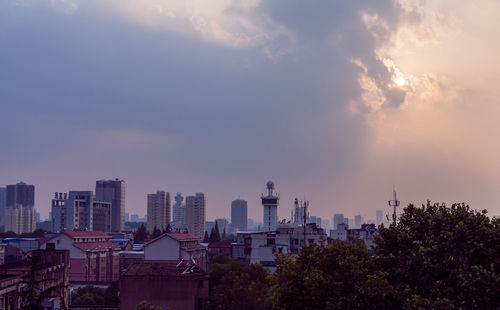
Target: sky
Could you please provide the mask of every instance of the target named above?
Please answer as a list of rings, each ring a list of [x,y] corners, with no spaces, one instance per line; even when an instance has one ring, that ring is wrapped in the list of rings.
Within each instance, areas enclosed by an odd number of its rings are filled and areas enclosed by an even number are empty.
[[[0,186],[23,181],[36,186],[36,208],[47,218],[53,193],[74,190],[94,190],[96,179],[125,179],[127,213],[146,214],[146,194],[161,190],[188,195],[203,191],[207,200],[207,220],[230,216],[230,202],[239,197],[248,201],[250,218],[261,220],[263,211],[259,200],[268,180],[273,180],[280,195],[279,218],[289,218],[294,198],[310,200],[310,214],[331,219],[334,212],[375,218],[375,210],[391,211],[387,204],[395,185],[402,204],[433,202],[465,202],[477,210],[487,209],[491,215],[500,215],[500,88],[496,87],[500,76],[500,35],[499,2],[495,0],[462,1],[376,0],[343,1],[239,0],[0,0]]]

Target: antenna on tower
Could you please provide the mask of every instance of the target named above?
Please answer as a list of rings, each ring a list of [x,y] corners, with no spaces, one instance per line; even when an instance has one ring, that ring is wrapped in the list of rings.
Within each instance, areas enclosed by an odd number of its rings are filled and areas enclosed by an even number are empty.
[[[392,217],[393,221],[393,224],[396,225],[396,221],[397,217],[396,208],[400,205],[400,201],[398,199],[397,201],[397,196],[394,184],[393,187],[393,200],[389,200],[387,204],[391,207],[393,207],[393,213]]]

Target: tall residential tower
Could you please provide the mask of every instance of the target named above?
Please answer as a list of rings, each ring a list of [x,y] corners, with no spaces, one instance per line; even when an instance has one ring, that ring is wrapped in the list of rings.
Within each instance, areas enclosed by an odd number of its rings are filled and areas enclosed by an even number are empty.
[[[117,179],[113,180],[100,180],[96,181],[96,200],[106,202],[111,202],[111,231],[120,231],[124,229],[125,200],[125,181]]]
[[[147,194],[147,230],[152,234],[155,228],[165,232],[171,220],[171,207],[170,196],[169,192],[163,191],[157,191],[156,194]]]
[[[204,236],[205,230],[205,220],[206,204],[205,197],[203,193],[196,193],[196,196],[186,196],[186,225],[188,232],[196,236],[201,240]]]
[[[234,232],[241,231],[246,231],[247,229],[248,212],[247,201],[238,199],[232,202],[231,207],[231,225],[232,229]]]
[[[12,185],[7,185],[6,191],[5,231],[12,231],[18,234],[33,232],[36,227],[36,211],[34,207],[34,201],[35,189],[34,185],[28,185],[22,182]]]

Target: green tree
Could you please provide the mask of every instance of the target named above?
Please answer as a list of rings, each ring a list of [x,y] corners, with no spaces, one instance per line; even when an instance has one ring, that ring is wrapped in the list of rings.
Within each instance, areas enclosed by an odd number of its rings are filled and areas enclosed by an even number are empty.
[[[105,301],[105,305],[112,306],[118,306],[120,302],[119,295],[119,282],[117,281],[111,284],[105,291],[104,297]]]
[[[500,276],[500,229],[499,220],[490,220],[486,215],[486,211],[477,212],[470,209],[466,204],[455,204],[449,207],[442,204],[428,203],[419,208],[410,204],[404,211],[397,224],[386,228],[382,226],[379,230],[380,235],[375,240],[376,245],[374,249],[378,266],[388,274],[388,281],[395,288],[398,301],[398,308],[419,309],[500,309]]]
[[[142,301],[136,306],[136,310],[168,310],[168,307],[164,309],[164,308],[160,306],[156,306],[152,305],[147,301]]]
[[[208,270],[210,276],[209,295],[209,309],[232,310],[264,310],[271,309],[271,302],[269,296],[269,292],[270,284],[267,271],[259,264],[250,264],[234,260],[228,257],[220,255],[215,257]]]
[[[276,261],[278,266],[276,271],[272,278],[273,309],[285,309],[289,310],[302,309],[392,309],[393,303],[391,296],[393,290],[385,278],[387,274],[377,270],[374,259],[362,243],[349,243],[338,241],[329,246],[310,244],[302,248],[299,255],[285,254],[279,254]]]
[[[162,235],[162,231],[158,228],[155,226],[152,233],[151,232],[150,238],[153,239],[158,237]]]
[[[145,241],[143,240],[148,237],[148,234],[145,226],[143,222],[136,232],[134,236],[134,243],[141,244]]]
[[[208,243],[209,241],[209,237],[207,231],[205,231],[203,242],[204,243]]]
[[[72,295],[72,305],[79,306],[88,306],[101,305],[105,305],[105,290],[100,288],[89,285],[84,287],[78,288]]]
[[[209,241],[210,242],[220,242],[221,240],[220,234],[219,231],[218,224],[216,221],[215,226],[212,230],[210,234]]]

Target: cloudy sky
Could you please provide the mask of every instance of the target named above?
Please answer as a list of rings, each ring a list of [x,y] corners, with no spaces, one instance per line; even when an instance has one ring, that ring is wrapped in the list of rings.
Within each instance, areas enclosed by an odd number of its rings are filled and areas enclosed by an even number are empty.
[[[500,3],[495,0],[459,1],[380,0],[338,1],[260,0],[0,0],[0,186],[22,181],[36,185],[36,207],[47,217],[53,192],[94,188],[96,179],[121,178],[127,181],[126,212],[145,214],[146,194],[160,189],[187,194],[205,192],[207,199],[207,219],[229,216],[230,201],[239,197],[248,200],[250,217],[261,221],[262,209],[258,201],[268,179],[274,180],[281,196],[280,217],[289,217],[294,196],[310,200],[311,214],[331,218],[334,213],[361,214],[373,219],[376,208],[390,212],[387,203],[395,184],[403,204],[431,201],[469,203],[474,209],[488,209],[492,215],[500,214],[500,65],[498,58],[500,51]]]

